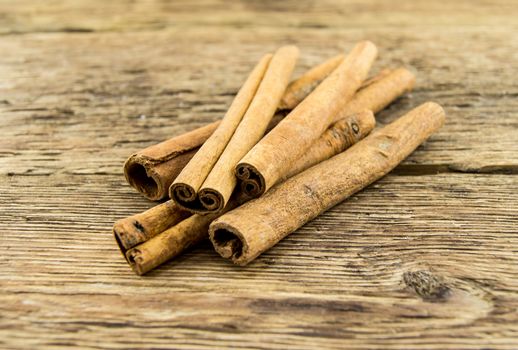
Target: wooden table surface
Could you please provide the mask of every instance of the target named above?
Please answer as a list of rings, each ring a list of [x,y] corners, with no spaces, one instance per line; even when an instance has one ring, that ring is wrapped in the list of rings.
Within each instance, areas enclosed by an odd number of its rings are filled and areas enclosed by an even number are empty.
[[[453,348],[518,349],[518,1],[310,1],[128,1],[56,0],[43,2],[0,0],[0,349],[79,348],[91,349],[174,348],[318,349],[322,348],[437,349]],[[247,267],[232,266],[205,243],[142,278],[133,274],[119,253],[110,230],[115,220],[153,206],[127,186],[121,171],[124,159],[136,150],[221,118],[248,71],[262,54],[288,42],[299,45],[302,54],[296,73],[337,53],[344,52],[361,39],[371,39],[381,50],[375,70],[403,65],[418,71],[417,89],[377,116],[381,125],[428,99],[442,104],[447,112],[447,124],[389,175],[301,228]]]

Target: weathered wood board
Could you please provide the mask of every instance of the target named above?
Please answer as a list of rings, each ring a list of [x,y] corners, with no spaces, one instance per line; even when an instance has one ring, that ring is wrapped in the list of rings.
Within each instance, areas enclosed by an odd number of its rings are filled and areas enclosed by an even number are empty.
[[[328,348],[421,348],[518,349],[518,35],[518,2],[510,1],[413,2],[355,1],[241,1],[237,2],[89,1],[65,2],[0,1],[0,249],[0,348],[262,348],[303,349]],[[234,266],[219,257],[207,242],[144,277],[134,276],[122,258],[111,235],[111,225],[117,219],[152,206],[124,183],[122,163],[131,152],[221,117],[250,68],[263,53],[289,42],[299,45],[302,55],[297,72],[351,47],[355,41],[367,38],[378,44],[381,53],[375,69],[405,65],[418,72],[417,89],[377,117],[382,125],[428,99],[441,103],[448,113],[445,126],[389,175],[300,229],[245,268]]]

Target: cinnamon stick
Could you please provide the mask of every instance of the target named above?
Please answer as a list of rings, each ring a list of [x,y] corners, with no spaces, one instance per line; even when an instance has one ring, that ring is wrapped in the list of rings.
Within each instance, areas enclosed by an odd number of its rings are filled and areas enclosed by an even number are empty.
[[[160,200],[168,196],[168,190],[173,181],[194,155],[200,147],[217,128],[220,120],[152,146],[138,152],[129,157],[125,164],[124,169],[125,176],[128,183],[147,198],[151,200]],[[289,85],[283,98],[285,102],[281,104],[283,109],[291,109],[311,92],[313,86],[318,85],[336,66],[340,62],[336,62],[339,56],[335,56],[308,71]],[[271,121],[267,129],[272,129],[284,117],[284,113],[278,112]]]
[[[322,161],[330,158],[348,148],[369,134],[374,128],[376,123],[372,111],[364,110],[341,119],[330,126],[318,140],[292,165],[290,170],[284,175],[281,182]],[[240,189],[245,198],[250,198],[249,193],[256,193],[258,190],[256,181],[249,181],[245,180],[240,182]]]
[[[168,229],[189,215],[188,211],[183,211],[175,205],[173,201],[168,201],[142,213],[134,215],[116,222],[113,229],[115,238],[124,256],[127,250],[139,244],[144,242]],[[289,177],[304,168],[303,164],[307,164],[306,167],[318,162],[323,159],[339,152],[349,146],[348,142],[355,137],[355,141],[364,136],[370,131],[371,118],[366,111],[364,116],[354,116],[350,119],[345,119],[336,123],[320,138],[318,142],[310,148],[305,156],[298,161],[289,175]],[[186,247],[180,248],[177,245],[170,247],[165,246],[149,255],[152,257],[162,250],[177,251],[183,251]],[[376,76],[363,83],[363,87],[370,82],[378,80],[388,71],[384,70]],[[280,120],[282,116],[276,115],[270,124],[275,124]],[[359,127],[358,133],[353,133],[355,121]],[[329,147],[329,150],[325,151],[325,147]],[[164,256],[170,256],[167,252]],[[317,158],[320,156],[325,158]]]
[[[334,116],[334,121],[339,120],[363,110],[371,110],[376,114],[404,93],[411,90],[414,86],[415,80],[414,74],[404,68],[399,68],[394,70],[383,70],[381,73],[365,82],[364,87],[356,93],[352,99]],[[249,186],[240,185],[240,187],[249,197],[258,197],[281,179],[286,177],[287,170],[273,172],[272,168],[268,166],[267,160],[273,161],[269,154],[259,154],[253,150],[237,165],[236,174],[241,183],[245,183]]]
[[[208,237],[208,229],[210,224],[213,220],[229,210],[234,208],[239,204],[238,200],[232,200],[222,212],[205,215],[195,214],[178,223],[177,225],[171,227],[145,242],[130,249],[125,252],[125,258],[134,272],[139,275],[142,275],[171,259],[177,256],[192,246],[200,242]]]
[[[219,214],[203,215],[195,214],[175,225],[171,227],[155,237],[139,245],[132,248],[125,252],[125,256],[130,266],[136,274],[142,275],[169,260],[207,237],[208,228],[212,220],[216,218]]]
[[[341,64],[305,99],[241,159],[235,168],[235,175],[242,181],[255,180],[260,191],[259,195],[265,192],[288,172],[292,163],[302,155],[316,141],[335,119],[336,115],[349,101],[365,79],[371,66],[377,55],[377,48],[373,43],[366,41],[357,44]]]
[[[306,153],[303,157],[296,161],[286,178],[290,177],[306,168],[311,166],[340,152],[367,135],[372,129],[375,123],[372,113],[368,111],[364,111],[346,117],[333,124]],[[168,201],[141,213],[120,220],[115,223],[113,231],[116,240],[124,256],[127,250],[154,237],[173,226],[189,215],[188,211],[183,210],[176,206],[173,201]],[[171,259],[175,253],[183,251],[186,247],[171,246],[164,245],[159,248],[144,248],[150,251],[144,261],[155,258],[162,249],[171,253],[162,253],[164,258]],[[242,186],[254,186],[254,183],[250,184],[243,182]],[[157,266],[152,263],[146,262],[150,266]],[[280,115],[273,118],[280,119]]]
[[[368,135],[374,128],[376,123],[373,112],[369,110],[365,110],[354,114],[349,115],[332,124],[322,135],[294,164],[288,172],[283,178],[283,180],[291,177],[312,166],[337,154],[342,152]]]
[[[116,241],[124,257],[127,250],[139,244],[148,240],[183,220],[191,215],[189,211],[182,210],[171,200],[168,201],[151,208],[141,213],[130,216],[116,221],[113,227],[113,233]]]
[[[147,198],[151,200],[160,200],[166,197],[170,186],[173,180],[190,160],[194,155],[202,143],[212,134],[219,124],[219,121],[217,121],[152,146],[146,148],[130,156],[126,161],[124,165],[124,171],[125,177],[128,183]]]
[[[227,145],[205,179],[199,191],[189,183],[175,180],[171,186],[169,193],[170,197],[181,207],[196,213],[214,213],[222,210],[226,205],[235,186],[236,182],[233,170],[238,161],[260,140],[274,114],[288,84],[299,53],[298,49],[293,46],[287,46],[279,49],[273,56],[254,97]],[[191,178],[189,176],[185,176],[181,179]],[[197,172],[196,168],[190,171]]]
[[[358,91],[360,91],[365,88],[374,83],[385,77],[394,71],[393,69],[385,68],[380,71],[380,72],[373,76],[365,80],[364,81]]]
[[[303,172],[278,185],[263,196],[244,204],[240,207],[225,214],[211,223],[209,231],[210,239],[218,253],[238,265],[246,265],[283,238],[323,212],[385,175],[395,167],[443,124],[445,117],[444,110],[437,103],[429,102],[414,109],[394,122],[373,133],[346,151]]]
[[[198,191],[224,150],[249,107],[268,68],[273,55],[269,54],[263,57],[252,71],[248,78],[239,91],[223,119],[221,121],[216,129],[200,148],[176,178],[173,183],[171,191],[175,195],[174,199],[183,207],[200,206],[198,199]]]
[[[153,238],[129,250],[125,253],[128,263],[137,274],[141,275],[171,259],[198,242],[208,237],[208,229],[211,222],[224,213],[249,199],[242,196],[234,200],[232,198],[223,211],[215,214],[203,215],[195,214],[176,225],[171,227]],[[295,174],[338,153],[365,136],[371,131],[375,123],[373,114],[369,111],[364,111],[341,120],[330,127],[315,144],[316,151],[310,152],[295,163],[291,174]],[[230,241],[225,247],[220,247],[220,250],[232,251],[233,245],[239,243],[238,241]]]
[[[341,119],[347,115],[355,113],[360,110],[365,109],[369,109],[377,113],[385,108],[400,96],[413,89],[415,82],[415,74],[404,68],[398,68],[389,72],[385,70],[373,78],[369,85],[357,92],[354,97],[334,118]]]

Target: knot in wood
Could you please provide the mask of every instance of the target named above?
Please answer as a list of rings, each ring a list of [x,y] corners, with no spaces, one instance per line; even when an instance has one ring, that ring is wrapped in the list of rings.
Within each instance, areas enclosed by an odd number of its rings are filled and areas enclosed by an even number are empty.
[[[420,270],[422,271],[408,272],[404,273],[403,278],[404,283],[418,294],[422,298],[427,301],[436,302],[443,302],[447,300],[450,294],[451,290],[444,282],[442,278],[434,275],[428,271]]]

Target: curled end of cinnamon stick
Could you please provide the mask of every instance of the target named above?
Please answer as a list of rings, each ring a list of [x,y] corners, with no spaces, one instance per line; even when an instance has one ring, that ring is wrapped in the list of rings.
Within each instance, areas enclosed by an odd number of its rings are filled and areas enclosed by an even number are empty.
[[[114,237],[121,252],[126,259],[127,250],[142,242],[146,240],[146,238],[143,234],[142,230],[143,230],[142,226],[138,221],[131,218],[127,218],[116,221],[113,227],[113,231]]]
[[[132,269],[137,275],[141,276],[151,269],[146,269],[146,268],[142,263],[144,260],[141,255],[142,255],[142,251],[140,249],[136,248],[132,248],[126,252],[126,259]]]
[[[239,163],[236,167],[235,173],[240,183],[239,184],[241,192],[248,196],[253,198],[261,196],[265,191],[266,186],[264,177],[261,174],[253,165],[246,163]]]
[[[170,197],[176,202],[181,204],[184,203],[190,203],[196,200],[196,192],[194,188],[187,184],[183,183],[175,183],[171,185],[169,191]]]
[[[174,200],[178,206],[189,211],[193,213],[200,214],[207,214],[207,209],[206,205],[201,199],[201,192],[197,193],[193,187],[185,183],[173,183],[169,190],[169,194],[170,198]]]
[[[199,199],[205,210],[200,214],[216,213],[222,210],[226,204],[224,198],[221,193],[213,189],[205,188],[199,191]]]
[[[124,173],[128,183],[147,198],[151,200],[159,200],[164,198],[167,193],[160,178],[150,165],[147,160],[135,154],[128,159],[124,165]]]
[[[211,225],[209,232],[209,237],[216,251],[224,258],[230,259],[234,263],[238,265],[246,265],[249,260],[244,258],[247,256],[248,246],[246,241],[237,229],[225,223],[216,222]]]

